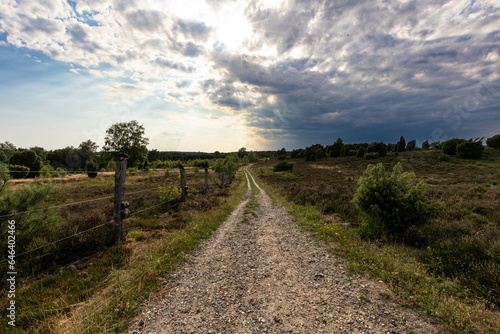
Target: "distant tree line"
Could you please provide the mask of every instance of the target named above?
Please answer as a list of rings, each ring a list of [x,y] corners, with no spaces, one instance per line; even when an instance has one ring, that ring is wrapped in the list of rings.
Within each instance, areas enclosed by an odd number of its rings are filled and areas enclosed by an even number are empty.
[[[386,144],[382,142],[363,143],[351,144],[345,144],[340,137],[331,145],[324,146],[320,144],[315,144],[303,149],[301,148],[292,150],[290,154],[290,158],[295,159],[303,158],[307,161],[313,161],[328,157],[337,157],[356,156],[361,158],[370,159],[386,156],[388,152],[393,152],[397,155],[401,152],[419,150],[430,150],[441,149],[445,155],[455,155],[460,158],[472,159],[476,159],[482,156],[484,149],[482,142],[483,138],[472,138],[468,140],[455,138],[446,141],[442,143],[438,141],[430,143],[428,140],[422,142],[421,147],[417,147],[416,140],[407,141],[402,135],[398,142]],[[500,149],[500,134],[492,137],[486,140],[487,146],[496,149]],[[283,156],[278,154],[282,151],[277,151],[277,155],[283,159]],[[284,157],[286,159],[286,150]]]

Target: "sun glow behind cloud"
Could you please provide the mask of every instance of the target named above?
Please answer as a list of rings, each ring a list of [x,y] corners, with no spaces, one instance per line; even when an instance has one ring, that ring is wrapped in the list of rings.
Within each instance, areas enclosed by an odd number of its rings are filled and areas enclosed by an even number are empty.
[[[74,81],[96,82],[94,86],[87,85],[59,96],[43,102],[24,93],[33,85],[47,85],[47,81],[20,69],[17,74],[27,78],[3,83],[0,97],[5,102],[0,113],[42,114],[59,104],[58,116],[67,112],[65,123],[81,136],[71,143],[76,146],[85,134],[96,128],[102,132],[101,119],[121,121],[136,119],[150,130],[152,148],[171,150],[172,145],[181,150],[218,150],[217,143],[232,151],[244,145],[250,149],[261,149],[303,146],[317,142],[329,143],[339,137],[349,140],[397,140],[407,123],[419,116],[424,126],[410,134],[425,136],[437,127],[447,127],[448,136],[455,135],[443,116],[436,124],[436,114],[443,115],[450,104],[457,104],[483,84],[496,85],[499,80],[500,13],[494,1],[448,2],[444,5],[431,1],[410,2],[388,1],[375,7],[371,1],[346,2],[300,1],[231,1],[195,0],[159,2],[155,1],[106,1],[50,2],[43,6],[37,0],[25,0],[16,4],[6,0],[0,1],[0,52],[11,48],[28,55],[38,71],[51,78],[47,70],[53,62]],[[489,124],[498,124],[498,115],[492,112],[498,104],[498,96],[477,106],[482,118],[470,116],[468,130],[489,115]],[[13,78],[9,66],[14,60],[5,58],[2,74],[7,78]],[[371,121],[384,125],[368,132],[357,130]],[[73,125],[74,114],[86,121]],[[81,102],[81,96],[88,97],[86,103],[71,104],[72,100]],[[5,139],[17,141],[13,130]]]

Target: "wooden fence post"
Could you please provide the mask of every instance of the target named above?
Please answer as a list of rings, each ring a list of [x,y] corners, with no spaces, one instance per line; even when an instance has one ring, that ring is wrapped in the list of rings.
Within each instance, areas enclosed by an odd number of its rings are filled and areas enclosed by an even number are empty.
[[[185,174],[185,170],[183,165],[179,165],[181,182],[181,199],[182,201],[186,201],[187,195],[186,179]]]
[[[122,209],[123,211],[122,205],[124,194],[125,183],[126,175],[126,165],[127,157],[124,153],[120,153],[116,162],[115,181],[114,204],[114,220],[113,224],[114,230],[114,242],[117,243],[124,240],[122,224]]]

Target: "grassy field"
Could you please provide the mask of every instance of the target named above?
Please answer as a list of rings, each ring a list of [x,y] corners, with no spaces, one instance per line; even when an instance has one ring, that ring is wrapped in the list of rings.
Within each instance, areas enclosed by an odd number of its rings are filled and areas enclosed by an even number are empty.
[[[127,176],[125,198],[130,204],[131,216],[124,221],[126,241],[119,245],[112,245],[112,227],[108,225],[86,232],[17,258],[18,272],[16,291],[16,327],[7,326],[7,297],[2,295],[0,327],[14,333],[52,333],[56,332],[89,333],[119,332],[126,329],[131,319],[136,315],[138,308],[145,300],[153,298],[170,271],[204,238],[208,237],[235,207],[246,189],[245,178],[239,173],[229,188],[221,189],[215,186],[218,181],[214,173],[210,171],[208,195],[203,195],[204,174],[202,169],[186,168],[186,175],[189,192],[188,201],[160,204],[159,185],[175,188],[178,183],[178,170],[142,172]],[[112,174],[100,174],[97,178],[77,177],[41,181],[54,183],[52,193],[44,206],[58,206],[53,210],[32,213],[38,215],[46,214],[57,218],[57,223],[48,226],[43,238],[36,241],[35,245],[44,245],[112,221],[114,178]],[[23,187],[23,183],[14,183],[9,191]],[[6,277],[2,277],[1,289],[6,289]],[[4,261],[0,268],[3,274],[8,271]]]
[[[331,250],[345,258],[350,269],[357,273],[365,273],[388,283],[402,303],[435,317],[453,331],[459,333],[500,333],[500,314],[498,310],[500,299],[500,210],[498,206],[500,202],[500,153],[488,148],[481,160],[466,160],[454,158],[442,161],[439,151],[411,151],[372,160],[354,157],[327,158],[316,161],[287,160],[294,164],[292,172],[273,172],[273,168],[279,161],[273,160],[261,161],[253,166],[254,173],[265,186],[286,204],[299,223],[331,245]],[[383,163],[389,172],[397,162],[402,162],[405,171],[414,172],[416,176],[415,182],[422,181],[427,183],[427,195],[432,201],[442,203],[440,215],[429,224],[419,229],[409,231],[400,239],[365,240],[359,237],[357,229],[365,217],[351,202],[358,185],[358,181],[369,164]]]

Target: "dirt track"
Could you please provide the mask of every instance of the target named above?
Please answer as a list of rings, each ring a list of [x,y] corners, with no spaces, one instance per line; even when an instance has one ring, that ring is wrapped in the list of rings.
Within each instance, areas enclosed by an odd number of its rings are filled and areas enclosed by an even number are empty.
[[[396,304],[383,283],[347,274],[341,260],[330,254],[311,237],[306,235],[292,220],[283,207],[272,202],[261,188],[255,196],[256,216],[244,213],[245,207],[250,204],[250,190],[239,205],[211,238],[202,243],[198,251],[183,263],[164,286],[160,300],[144,308],[142,315],[132,328],[130,333],[261,333],[265,332],[284,333],[410,333],[437,333],[441,331],[412,312]],[[255,182],[250,174],[246,172],[249,189],[251,182]]]

